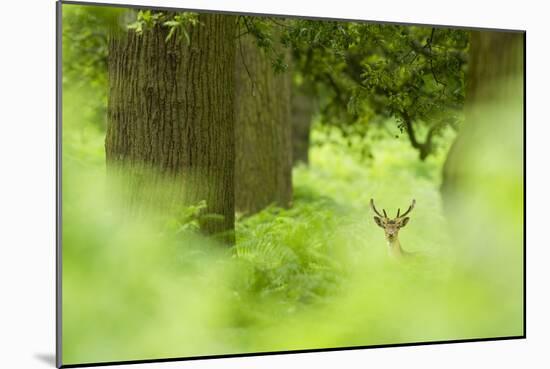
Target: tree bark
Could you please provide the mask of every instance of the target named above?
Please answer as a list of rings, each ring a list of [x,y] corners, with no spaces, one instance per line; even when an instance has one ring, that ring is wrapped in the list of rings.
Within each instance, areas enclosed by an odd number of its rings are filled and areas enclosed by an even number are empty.
[[[521,128],[523,119],[523,105],[515,102],[523,97],[523,69],[524,37],[522,33],[501,32],[473,31],[471,36],[468,74],[465,101],[465,108],[466,120],[451,148],[445,162],[443,172],[443,180],[441,189],[444,197],[450,198],[454,192],[460,191],[462,186],[461,182],[468,176],[469,159],[478,161],[479,157],[471,157],[470,153],[474,152],[484,145],[494,148],[503,147],[499,143],[499,132],[503,132],[499,117],[491,116],[491,106],[500,109],[508,109],[508,115],[506,119]],[[515,104],[507,106],[508,101]],[[520,139],[521,135],[515,138]]]
[[[312,120],[315,110],[314,98],[304,93],[299,86],[292,85],[291,111],[292,131],[292,157],[294,165],[300,163],[309,164],[309,159],[310,133]]]
[[[236,95],[236,124],[235,128],[236,140],[236,163],[235,194],[236,210],[245,214],[252,214],[257,212],[271,204],[286,207],[290,205],[292,198],[292,180],[291,176],[292,158],[290,109],[290,75],[288,71],[276,73],[273,68],[270,57],[256,45],[255,39],[249,35],[244,35],[237,42],[235,77]]]
[[[224,240],[233,243],[234,217],[234,67],[236,18],[226,15],[201,14],[199,18],[201,24],[189,28],[189,44],[182,37],[173,37],[167,41],[168,29],[159,24],[139,35],[132,31],[113,37],[109,44],[109,79],[108,124],[105,142],[107,171],[116,172],[123,168],[126,172],[131,192],[139,190],[143,183],[139,178],[144,175],[151,179],[170,179],[175,182],[177,194],[181,196],[182,205],[190,205],[205,200],[207,205],[204,213],[220,215],[224,217],[205,217],[201,223],[201,230],[208,234],[219,234],[225,232]],[[140,190],[139,196],[149,196]]]
[[[482,288],[486,296],[479,301],[478,310],[495,312],[489,318],[480,316],[481,321],[493,322],[500,336],[524,335],[523,315],[524,279],[523,261],[524,227],[523,118],[523,77],[524,35],[520,33],[482,31],[472,33],[465,105],[465,121],[459,132],[445,163],[442,190],[442,200],[453,239],[454,265]]]

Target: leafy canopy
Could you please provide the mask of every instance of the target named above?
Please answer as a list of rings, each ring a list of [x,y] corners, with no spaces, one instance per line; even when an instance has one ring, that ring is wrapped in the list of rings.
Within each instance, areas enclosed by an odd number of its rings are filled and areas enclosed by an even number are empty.
[[[400,130],[406,132],[413,147],[419,151],[420,158],[424,159],[434,151],[434,138],[446,126],[457,126],[464,99],[464,78],[469,32],[460,30],[428,27],[371,24],[367,23],[301,20],[292,20],[286,28],[284,42],[293,48],[297,70],[319,95],[323,95],[322,108],[322,121],[340,126],[346,131],[346,126],[366,123],[371,120],[385,121],[390,117],[395,119]],[[417,131],[423,129],[426,136],[423,142],[419,139]]]

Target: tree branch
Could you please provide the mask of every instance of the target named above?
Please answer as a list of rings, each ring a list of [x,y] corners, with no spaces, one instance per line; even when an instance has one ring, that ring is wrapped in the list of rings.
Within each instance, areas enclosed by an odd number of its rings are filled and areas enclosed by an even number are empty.
[[[238,42],[239,40],[239,48],[241,60],[251,83],[251,92],[254,97],[255,91],[255,82],[250,72],[244,57],[242,45],[242,37],[239,37]],[[247,24],[245,19],[245,26],[247,29],[246,33],[250,32]],[[244,19],[246,18],[241,18]]]
[[[419,151],[419,159],[423,161],[431,154],[432,148],[432,144],[433,138],[437,130],[441,125],[441,124],[436,125],[431,127],[424,142],[420,142],[417,138],[414,129],[413,124],[411,119],[406,112],[401,114],[405,129],[412,147]]]
[[[402,119],[405,126],[405,130],[409,138],[409,140],[414,149],[420,150],[422,145],[418,142],[415,131],[414,130],[411,119],[410,118],[406,112],[405,112],[400,115],[402,115]]]
[[[292,27],[288,25],[281,23],[272,18],[267,18],[267,20],[268,20],[276,25],[290,30],[294,30],[294,27]]]
[[[433,65],[433,55],[436,55],[433,52],[432,48],[433,40],[435,32],[435,28],[433,27],[432,26],[431,35],[428,43],[430,52],[432,53],[432,57],[429,58],[430,68],[431,73],[436,83],[437,83],[444,86],[446,88],[447,84],[441,81],[439,81],[434,70]]]
[[[328,80],[329,84],[332,88],[333,89],[335,94],[338,101],[343,104],[347,104],[347,103],[344,98],[343,95],[341,88],[340,88],[331,74],[325,71],[324,75],[327,80]]]

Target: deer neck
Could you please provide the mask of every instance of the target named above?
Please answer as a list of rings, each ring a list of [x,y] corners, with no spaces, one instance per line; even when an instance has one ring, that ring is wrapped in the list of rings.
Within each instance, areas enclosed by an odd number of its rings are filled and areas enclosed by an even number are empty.
[[[388,239],[388,243],[389,251],[390,255],[398,258],[404,256],[405,252],[402,248],[398,237],[396,237],[392,239]]]

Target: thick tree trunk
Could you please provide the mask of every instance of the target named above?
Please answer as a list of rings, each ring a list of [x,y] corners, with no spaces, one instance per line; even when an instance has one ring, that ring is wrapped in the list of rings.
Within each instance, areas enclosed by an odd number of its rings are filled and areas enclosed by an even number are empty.
[[[444,197],[451,198],[454,192],[460,191],[462,186],[461,181],[468,176],[470,164],[469,160],[479,161],[479,156],[472,157],[471,153],[478,153],[484,146],[493,149],[503,148],[502,141],[499,146],[500,134],[505,132],[500,116],[494,116],[497,111],[506,110],[507,114],[506,121],[516,125],[516,129],[521,132],[523,116],[523,61],[524,35],[520,33],[500,32],[472,32],[471,38],[469,67],[466,90],[465,112],[466,120],[450,150],[444,165],[442,191]],[[516,139],[521,140],[520,134]],[[508,105],[509,101],[515,104]]]
[[[470,61],[466,92],[465,113],[466,119],[446,160],[442,188],[443,204],[450,227],[455,253],[455,264],[485,292],[480,300],[479,311],[492,311],[491,317],[483,316],[480,321],[496,322],[494,327],[499,327],[493,334],[508,336],[524,334],[523,317],[523,257],[524,228],[523,147],[523,75],[524,35],[519,33],[495,32],[473,32],[470,47]]]
[[[293,164],[303,163],[308,165],[309,161],[310,132],[312,120],[315,110],[314,98],[304,93],[299,86],[292,85],[291,111],[292,131],[292,152]]]
[[[272,204],[284,207],[289,206],[292,198],[292,184],[291,175],[292,159],[290,105],[290,72],[274,73],[270,57],[257,47],[255,40],[250,35],[244,35],[237,42],[235,78],[236,82],[236,124],[235,128],[236,140],[236,162],[235,195],[236,209],[244,214],[252,214]]]
[[[140,35],[132,31],[113,37],[109,45],[109,82],[108,125],[105,144],[108,171],[114,172],[124,167],[132,191],[139,190],[143,183],[138,175],[146,175],[148,180],[169,178],[175,182],[176,192],[181,195],[182,205],[195,204],[205,199],[207,206],[204,213],[220,215],[224,217],[205,217],[200,228],[207,234],[229,233],[225,240],[233,242],[234,218],[234,93],[235,18],[227,15],[202,14],[199,18],[202,24],[189,28],[190,44],[180,37],[173,37],[166,42],[168,28],[158,25]],[[140,191],[139,196],[148,195]]]

